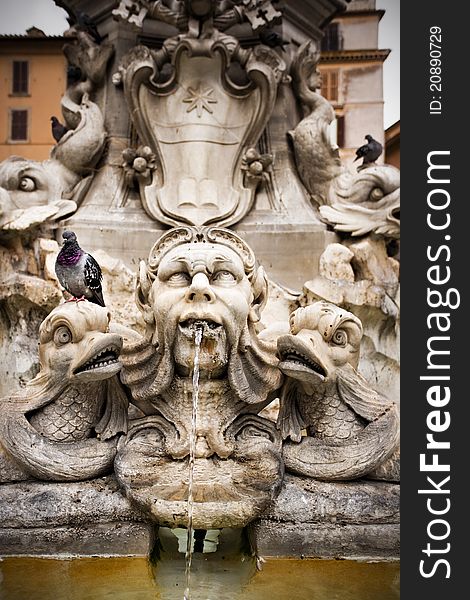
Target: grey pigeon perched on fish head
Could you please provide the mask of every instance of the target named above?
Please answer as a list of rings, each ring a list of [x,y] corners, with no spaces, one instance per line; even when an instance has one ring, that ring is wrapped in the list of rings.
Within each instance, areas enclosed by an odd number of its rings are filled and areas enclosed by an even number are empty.
[[[101,288],[102,274],[100,266],[94,258],[79,246],[75,233],[71,231],[64,231],[62,235],[64,243],[57,257],[55,265],[55,271],[59,281],[66,291],[70,293],[76,301],[83,300],[87,300],[104,307],[105,305]]]
[[[368,143],[360,147],[356,151],[356,157],[353,161],[363,158],[362,166],[371,163],[375,162],[382,152],[383,148],[381,144],[377,141],[368,133],[365,137]]]

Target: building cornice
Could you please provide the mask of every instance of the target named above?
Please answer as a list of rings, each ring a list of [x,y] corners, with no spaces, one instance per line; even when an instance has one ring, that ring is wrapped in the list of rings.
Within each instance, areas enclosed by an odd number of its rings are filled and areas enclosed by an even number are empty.
[[[392,50],[386,49],[360,49],[358,50],[321,51],[320,64],[330,63],[356,62],[379,61],[383,63]]]
[[[400,139],[400,120],[398,120],[390,126],[385,130],[385,140],[387,144],[392,144]]]
[[[24,34],[0,34],[0,41],[31,41],[35,43],[38,42],[55,42],[59,41],[64,42],[71,39],[60,35],[48,36],[32,36]]]
[[[374,16],[378,16],[380,21],[385,14],[385,10],[381,9],[371,9],[369,10],[349,10],[336,16],[343,18],[352,17]]]
[[[284,19],[292,23],[308,37],[319,40],[323,35],[323,28],[335,17],[339,14],[343,15],[348,5],[349,0],[288,0],[279,5]]]

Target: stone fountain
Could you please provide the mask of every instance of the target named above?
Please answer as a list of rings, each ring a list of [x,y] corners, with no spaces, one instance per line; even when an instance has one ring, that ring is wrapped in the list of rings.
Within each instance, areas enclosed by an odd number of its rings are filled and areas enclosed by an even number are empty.
[[[399,236],[399,170],[375,162],[354,172],[343,165],[327,134],[334,110],[319,93],[317,42],[321,25],[345,4],[339,0],[308,3],[312,13],[311,32],[296,31],[300,44],[287,53],[260,43],[258,32],[269,27],[294,26],[298,1],[282,10],[268,0],[142,2],[130,0],[92,4],[79,0],[56,1],[69,11],[85,8],[98,23],[103,39],[99,44],[85,29],[72,25],[64,51],[69,63],[80,69],[81,79],[67,89],[61,104],[68,131],[43,164],[14,157],[0,164],[0,254],[3,277],[0,320],[4,353],[0,439],[0,553],[5,554],[147,555],[154,547],[159,528],[210,530],[247,528],[254,551],[262,555],[397,559],[399,540],[399,425],[398,400],[399,264],[389,250]],[[64,301],[53,268],[62,229],[71,229],[102,266],[107,309],[85,301]]]

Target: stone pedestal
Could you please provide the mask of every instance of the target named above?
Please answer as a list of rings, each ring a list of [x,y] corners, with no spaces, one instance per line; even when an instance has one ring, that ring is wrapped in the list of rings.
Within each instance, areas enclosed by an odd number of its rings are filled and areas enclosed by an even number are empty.
[[[250,526],[250,537],[258,553],[265,557],[328,558],[363,560],[397,560],[399,556],[399,485],[372,481],[341,483],[326,483],[287,475],[281,492],[266,515]],[[156,528],[138,511],[133,508],[119,489],[112,476],[81,483],[52,483],[26,482],[4,485],[0,489],[0,555],[89,556],[149,556],[156,538]]]
[[[305,558],[325,558],[367,560],[399,560],[399,496],[400,486],[396,484],[363,480],[356,482],[328,483],[287,475],[281,492],[265,516],[252,525],[253,537],[258,552],[261,556]]]
[[[153,525],[145,521],[143,516],[131,507],[128,501],[120,491],[114,479],[109,477],[81,483],[63,483],[24,482],[0,486],[0,556],[20,555],[39,556],[148,556],[155,542],[155,529]]]

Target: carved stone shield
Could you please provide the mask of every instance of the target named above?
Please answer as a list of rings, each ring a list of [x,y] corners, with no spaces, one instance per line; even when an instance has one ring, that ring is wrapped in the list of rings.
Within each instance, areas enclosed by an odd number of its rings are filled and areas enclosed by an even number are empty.
[[[257,180],[246,176],[241,166],[244,152],[255,145],[261,134],[273,109],[279,80],[284,67],[282,60],[268,47],[259,47],[249,51],[241,50],[233,38],[223,36],[217,39],[200,39],[182,38],[171,52],[164,50],[171,59],[172,75],[162,83],[162,55],[141,47],[141,54],[125,69],[124,86],[134,124],[142,141],[153,149],[159,160],[150,185],[141,184],[141,198],[145,209],[151,217],[169,225],[187,224],[200,225],[215,223],[226,226],[234,224],[247,214],[253,203]],[[229,66],[236,63],[245,80],[237,85],[230,77]]]

